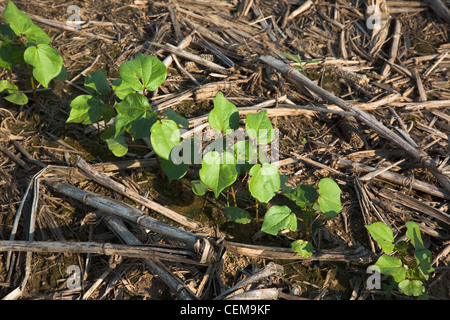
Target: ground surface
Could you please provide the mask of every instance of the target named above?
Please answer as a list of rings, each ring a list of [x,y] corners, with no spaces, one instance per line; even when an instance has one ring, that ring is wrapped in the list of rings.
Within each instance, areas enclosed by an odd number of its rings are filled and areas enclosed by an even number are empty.
[[[291,106],[323,106],[326,102],[259,60],[260,55],[269,55],[295,66],[283,53],[300,54],[303,61],[316,60],[305,67],[304,73],[319,86],[365,110],[391,130],[402,129],[436,162],[443,175],[449,177],[450,91],[448,71],[450,60],[449,25],[422,1],[388,2],[382,10],[391,12],[386,31],[374,36],[366,23],[370,17],[361,1],[318,1],[297,15],[290,16],[305,3],[301,1],[135,1],[79,1],[56,4],[52,1],[16,1],[17,6],[26,13],[64,24],[71,16],[65,12],[70,4],[79,5],[82,20],[87,22],[79,33],[37,22],[53,39],[52,44],[62,55],[70,79],[65,82],[53,81],[49,90],[38,91],[40,114],[36,116],[31,93],[29,104],[19,107],[0,99],[0,144],[25,162],[19,163],[0,151],[0,240],[9,240],[23,199],[24,205],[14,240],[25,240],[28,236],[32,198],[37,200],[35,241],[56,241],[121,243],[101,217],[95,216],[95,210],[42,185],[38,186],[39,194],[25,197],[31,178],[47,165],[63,166],[57,178],[74,183],[78,188],[100,193],[140,208],[138,204],[94,182],[69,175],[78,155],[91,164],[141,159],[151,150],[141,141],[130,142],[130,154],[122,159],[115,158],[94,132],[88,133],[82,124],[66,124],[70,101],[82,92],[84,75],[97,70],[103,70],[110,80],[118,78],[118,67],[139,53],[152,54],[162,60],[170,54],[156,44],[177,44],[194,30],[194,40],[185,50],[228,68],[222,73],[181,57],[169,67],[167,80],[157,92],[147,95],[154,108],[170,107],[188,119],[205,115],[212,109],[212,100],[220,89],[237,107],[250,107],[266,101],[272,123],[280,131],[280,160],[293,159],[280,167],[280,171],[288,176],[290,185],[315,184],[325,176],[334,179],[341,186],[343,210],[335,219],[318,218],[310,235],[317,251],[312,259],[271,259],[223,251],[212,267],[167,262],[167,268],[202,299],[211,299],[272,261],[284,268],[284,273],[257,283],[264,288],[278,287],[284,299],[405,299],[398,291],[366,290],[367,267],[381,251],[372,244],[363,225],[381,220],[389,222],[398,238],[404,234],[406,221],[415,221],[420,224],[424,241],[433,254],[435,271],[426,284],[430,299],[449,299],[450,277],[448,251],[449,240],[448,223],[427,214],[430,207],[438,210],[438,214],[448,214],[448,198],[414,188],[413,182],[421,181],[443,190],[436,178],[402,150],[364,124],[347,115],[308,111]],[[172,299],[176,297],[157,275],[150,273],[141,259],[93,254],[34,253],[28,261],[31,268],[21,299]],[[240,243],[288,248],[291,241],[305,236],[303,232],[281,234],[275,237],[260,233],[255,223],[240,225],[230,221],[223,214],[223,199],[218,201],[211,195],[200,197],[192,193],[190,183],[197,173],[194,169],[181,181],[169,183],[161,178],[155,165],[107,172],[112,178],[183,215],[203,223],[203,228],[192,231],[212,238]],[[20,286],[26,275],[26,254],[0,253],[0,296],[5,297]],[[403,183],[388,181],[379,176],[366,181],[359,180],[365,173],[339,163],[344,158],[373,167],[389,169],[404,178]],[[345,261],[320,261],[320,251],[329,249],[352,250],[360,247],[372,258],[371,262],[359,263],[349,258]],[[170,239],[147,233],[130,222],[127,227],[144,243],[177,244]],[[67,289],[67,267],[77,265],[83,269],[82,290]],[[386,75],[382,76],[391,48],[396,20],[401,23],[396,59]],[[13,75],[20,88],[29,89],[27,73],[18,69]],[[253,214],[248,194],[239,194],[239,202]],[[167,223],[172,222],[144,208],[149,215]],[[421,77],[424,95],[420,93],[415,71]],[[287,204],[284,196],[277,196],[272,203]],[[213,45],[217,51],[208,51],[201,39]],[[231,68],[216,52],[223,54],[234,64]],[[188,77],[185,71],[198,81],[201,87]],[[194,88],[192,95],[181,95]],[[35,160],[25,159],[26,152]]]

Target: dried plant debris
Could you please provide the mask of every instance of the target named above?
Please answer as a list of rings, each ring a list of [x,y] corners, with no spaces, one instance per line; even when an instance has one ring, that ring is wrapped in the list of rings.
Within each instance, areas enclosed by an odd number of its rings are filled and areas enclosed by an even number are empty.
[[[372,290],[366,286],[366,269],[381,252],[363,226],[382,220],[399,240],[405,233],[405,221],[418,223],[426,248],[432,252],[434,272],[426,283],[430,299],[449,299],[448,284],[449,248],[450,114],[450,38],[448,0],[418,1],[293,1],[248,0],[230,1],[112,1],[75,1],[70,12],[66,3],[21,1],[15,4],[52,38],[51,44],[61,54],[68,77],[66,81],[52,81],[47,89],[39,87],[34,98],[26,70],[9,72],[0,67],[0,80],[10,80],[23,90],[31,102],[19,107],[0,98],[0,298],[5,299],[305,299],[404,299],[395,289],[389,297],[384,290]],[[186,136],[208,128],[207,116],[219,91],[244,115],[264,110],[279,133],[279,170],[286,178],[286,189],[305,184],[315,185],[326,176],[336,180],[342,190],[342,213],[334,220],[323,219],[310,233],[316,251],[307,259],[290,250],[289,242],[304,235],[287,230],[275,236],[256,231],[256,224],[238,225],[225,217],[221,200],[192,193],[191,181],[198,179],[198,170],[189,170],[184,178],[170,183],[158,170],[159,162],[146,139],[135,140],[124,158],[115,158],[99,138],[106,124],[84,127],[66,122],[71,99],[85,93],[84,78],[95,71],[103,71],[111,82],[119,77],[118,67],[139,53],[156,56],[168,68],[167,79],[156,91],[146,95],[155,112],[173,110],[189,120]],[[276,205],[292,205],[283,196],[275,196]],[[245,194],[239,200],[255,214]],[[69,28],[68,21],[78,21],[79,28]],[[39,116],[34,113],[35,98],[40,105]]]

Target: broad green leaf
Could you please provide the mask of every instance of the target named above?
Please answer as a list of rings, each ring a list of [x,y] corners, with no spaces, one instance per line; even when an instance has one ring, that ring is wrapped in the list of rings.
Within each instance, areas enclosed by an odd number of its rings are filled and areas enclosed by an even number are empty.
[[[92,73],[88,75],[87,75],[84,81],[84,85],[88,91],[92,93],[96,92],[100,94],[106,94],[110,91],[110,87],[107,79],[103,71],[96,71]]]
[[[14,32],[9,25],[5,24],[0,24],[0,41],[9,41],[9,42],[14,38],[15,34]]]
[[[227,207],[225,210],[225,215],[229,217],[232,221],[243,224],[247,224],[247,223],[251,222],[251,218],[250,214],[246,211],[237,207],[231,206],[232,207]]]
[[[162,159],[161,163],[161,167],[164,172],[168,177],[169,178],[169,182],[170,184],[173,180],[177,180],[182,178],[187,172],[188,168],[188,164],[183,163],[179,164],[175,164],[170,160]]]
[[[24,53],[24,61],[29,64],[33,66],[33,75],[38,82],[42,84],[47,89],[49,82],[60,74],[63,64],[62,58],[56,50],[50,46],[46,44],[38,44],[40,45],[28,47]]]
[[[235,143],[232,148],[236,156],[238,167],[241,174],[246,171],[250,170],[253,165],[257,163],[257,147],[249,141],[245,140],[240,140]]]
[[[129,83],[135,91],[147,90],[154,91],[165,81],[167,73],[167,67],[157,58],[150,55],[143,55],[142,53],[138,53],[134,60],[124,62],[119,68],[119,72],[122,80]]]
[[[252,196],[259,200],[260,202],[267,203],[277,194],[280,188],[280,178],[279,174],[278,167],[270,163],[264,163],[263,165],[257,164],[252,167],[249,172],[250,177],[249,188],[250,193],[251,192]]]
[[[423,285],[422,281],[418,280],[409,280],[407,279],[402,281],[398,284],[399,290],[400,292],[408,296],[419,296],[425,293],[425,288]]]
[[[394,243],[393,245],[394,240],[393,233],[390,227],[389,227],[384,223],[380,221],[374,223],[370,225],[365,225],[374,240],[380,245],[382,249],[386,254],[390,254],[394,249]]]
[[[52,39],[39,27],[34,24],[29,16],[19,10],[15,4],[9,1],[5,9],[3,14],[4,22],[8,24],[18,37],[24,36],[27,38],[23,41],[25,45],[32,44],[36,45],[41,44],[48,44]]]
[[[285,195],[286,194],[291,193],[294,189],[291,187],[287,185],[288,181],[288,176],[283,174],[280,174],[280,180],[281,188]]]
[[[296,203],[296,205],[303,209],[307,207],[312,207],[312,206],[315,202],[318,196],[318,194],[314,187],[307,185],[303,185],[303,184],[298,186],[292,191],[284,194],[285,196]]]
[[[406,233],[406,237],[410,239],[412,244],[416,250],[419,249],[419,250],[426,249],[423,243],[422,236],[421,238],[420,228],[418,224],[414,222],[410,221],[405,223],[405,225],[407,229]]]
[[[289,207],[285,206],[280,206],[274,205],[265,214],[261,230],[269,234],[273,235],[277,235],[280,230],[288,229],[292,231],[296,231],[297,227],[297,223],[296,214],[292,213]]]
[[[57,77],[55,78],[58,80],[62,82],[66,81],[68,78],[68,74],[66,69],[63,64],[61,71]]]
[[[169,119],[174,121],[179,125],[185,128],[189,128],[189,121],[185,118],[176,113],[174,110],[170,109],[165,109],[162,114],[168,118]]]
[[[395,281],[399,283],[400,282],[404,280],[406,276],[406,269],[403,265],[402,261],[398,258],[396,257],[392,257],[384,254],[377,260],[378,261],[374,264],[379,267],[380,271],[381,274],[393,276]]]
[[[128,147],[125,141],[125,139],[123,135],[121,135],[115,136],[115,130],[114,126],[110,126],[101,134],[101,138],[107,143],[108,147],[113,154],[118,157],[121,157],[125,155],[128,151]]]
[[[51,42],[51,38],[46,34],[46,32],[39,27],[37,25],[33,24],[26,34],[26,38],[24,41],[24,43],[27,47],[32,46],[45,44],[49,44]]]
[[[207,186],[203,184],[201,180],[192,180],[191,183],[192,189],[194,193],[194,194],[199,195],[204,195],[209,190]]]
[[[419,269],[425,278],[428,279],[430,273],[434,271],[434,269],[431,265],[432,256],[431,251],[425,248],[420,232],[420,228],[418,224],[410,221],[411,222],[406,222],[405,226],[407,227],[406,237],[410,239],[415,249],[414,255],[416,260],[418,264]]]
[[[273,126],[268,116],[266,110],[255,113],[249,113],[246,118],[246,122],[245,127],[246,131],[251,139],[256,140],[258,144],[266,145],[272,141],[274,137]]]
[[[177,124],[175,121],[166,119],[156,121],[151,128],[151,143],[154,150],[157,155],[164,159],[168,160],[171,152],[173,148],[180,143],[180,132]]]
[[[319,198],[318,199],[318,204],[321,212],[323,212],[327,217],[332,218],[336,216],[342,209],[341,200],[340,195],[341,197],[341,190],[336,182],[329,178],[324,178],[319,182],[318,187]]]
[[[69,123],[76,123],[91,124],[97,122],[101,117],[103,113],[103,109],[105,105],[103,101],[97,98],[90,95],[80,95],[71,101],[70,106],[71,108],[69,116],[66,122]]]
[[[131,93],[126,96],[124,100],[116,104],[116,109],[118,114],[115,121],[115,130],[116,136],[122,134],[127,131],[133,134],[133,139],[135,140],[150,136],[150,130],[156,119],[156,113],[151,110],[149,101],[144,95],[136,93]]]
[[[121,79],[116,79],[112,81],[111,85],[113,90],[118,98],[122,100],[125,99],[126,96],[131,93],[136,93],[137,90],[133,89],[132,85],[127,82],[126,82]]]
[[[199,171],[200,178],[204,185],[205,185],[213,191],[216,198],[218,198],[222,190],[234,183],[238,175],[236,168],[235,158],[232,153],[228,152],[227,151],[221,154],[216,151],[210,151],[203,156],[202,163],[202,167]]]
[[[296,252],[301,256],[305,258],[308,258],[312,256],[313,252],[313,247],[311,243],[307,241],[301,240],[297,240],[293,242],[292,241],[291,247],[292,251]]]
[[[19,62],[20,60],[20,56],[24,56],[23,55],[21,48],[17,45],[8,40],[3,41],[3,43],[0,39],[0,67],[10,70],[12,68],[14,64]]]
[[[210,112],[208,116],[208,121],[212,129],[223,131],[230,129],[236,130],[239,125],[239,113],[237,107],[232,103],[227,100],[221,91],[216,96],[213,101],[214,107]]]
[[[104,122],[107,123],[115,116],[117,115],[116,111],[115,110],[112,106],[108,104],[104,104],[103,108],[102,109],[102,114]]]
[[[28,99],[26,95],[18,90],[18,87],[6,80],[0,80],[0,93],[5,92],[9,95],[4,97],[4,99],[12,103],[19,105],[23,105],[27,103],[28,103]]]
[[[28,103],[28,99],[26,95],[23,93],[19,91],[16,91],[5,97],[3,98],[8,101],[17,105],[24,105]]]
[[[2,92],[6,91],[7,93],[11,93],[18,90],[18,87],[15,85],[6,80],[0,80],[0,92]]]

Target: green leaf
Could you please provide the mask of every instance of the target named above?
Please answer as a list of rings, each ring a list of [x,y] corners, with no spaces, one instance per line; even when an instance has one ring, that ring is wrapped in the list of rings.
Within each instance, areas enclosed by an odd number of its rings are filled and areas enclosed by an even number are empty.
[[[434,269],[431,265],[432,256],[431,251],[424,246],[422,238],[420,232],[420,228],[418,224],[414,222],[406,222],[405,226],[407,227],[406,237],[410,239],[415,249],[414,255],[416,260],[418,264],[419,269],[425,279],[428,279],[430,273],[434,271]]]
[[[129,131],[133,135],[133,139],[135,140],[150,136],[150,130],[156,119],[156,113],[150,109],[150,104],[144,95],[136,93],[131,93],[126,96],[124,100],[116,104],[116,109],[118,114],[115,121],[116,136],[122,134],[126,131]]]
[[[3,43],[0,39],[0,67],[10,70],[13,66],[14,64],[19,62],[20,58],[18,57],[23,56],[23,54],[21,48],[17,45],[12,43],[8,40],[3,41]]]
[[[240,140],[235,143],[232,148],[236,156],[237,162],[239,168],[239,172],[242,173],[251,169],[252,166],[257,163],[257,147],[249,141],[245,140]]]
[[[161,167],[164,173],[168,176],[170,184],[173,180],[177,180],[182,178],[187,173],[188,169],[188,164],[183,163],[179,164],[175,164],[170,160],[162,159],[161,163]]]
[[[249,172],[251,178],[249,184],[249,191],[251,192],[252,196],[259,200],[260,202],[267,203],[277,194],[280,188],[280,178],[279,174],[278,167],[270,163],[264,163],[263,165],[257,164],[252,167]]]
[[[167,73],[167,67],[157,58],[150,55],[145,55],[138,53],[134,60],[124,62],[119,68],[119,72],[122,80],[129,83],[134,90],[138,91],[147,90],[154,91],[165,81]]]
[[[170,109],[165,109],[162,114],[168,118],[169,119],[174,121],[179,125],[185,128],[189,128],[189,121],[185,118],[176,113],[174,110]]]
[[[422,281],[418,280],[409,280],[407,279],[402,281],[398,284],[399,290],[400,292],[408,296],[419,296],[425,293],[425,288],[423,285]]]
[[[84,85],[88,91],[92,93],[96,92],[100,94],[106,94],[110,91],[110,87],[107,79],[103,71],[96,71],[86,76],[85,80],[84,81]]]
[[[153,124],[151,128],[151,143],[154,150],[157,155],[164,159],[168,160],[173,147],[180,143],[180,132],[177,124],[174,120],[162,119]]]
[[[285,195],[292,192],[293,190],[294,189],[286,184],[290,181],[287,180],[289,179],[287,175],[281,174],[280,175],[281,188]]]
[[[28,99],[26,95],[23,93],[19,91],[15,91],[9,95],[4,97],[5,99],[6,100],[17,105],[24,105],[28,103]]]
[[[301,256],[305,258],[308,258],[312,256],[313,252],[313,247],[311,243],[307,241],[301,240],[297,240],[293,242],[292,241],[291,247],[292,251],[296,252]]]
[[[380,221],[374,223],[370,225],[365,225],[374,240],[380,245],[382,249],[386,254],[390,254],[394,249],[394,243],[393,245],[394,240],[393,233],[390,227],[389,227],[384,223]]]
[[[266,110],[255,113],[249,113],[246,118],[246,122],[245,127],[247,133],[251,139],[256,140],[258,144],[266,145],[272,141],[274,137],[273,126],[268,116]]]
[[[9,41],[9,42],[14,38],[15,34],[14,32],[8,24],[0,24],[0,41]]]
[[[113,117],[117,115],[115,108],[108,104],[104,104],[103,108],[102,109],[102,115],[105,123],[108,123]]]
[[[0,80],[0,92],[4,92],[5,91],[9,93],[11,93],[18,90],[18,87],[15,85],[6,80]]]
[[[9,25],[16,35],[20,37],[25,36],[24,44],[27,46],[33,44],[33,45],[46,44],[50,43],[51,39],[41,28],[35,25],[32,21],[30,17],[21,11],[10,1],[9,2],[4,11],[3,16],[5,23],[9,24]]]
[[[296,203],[296,205],[303,209],[307,207],[312,207],[316,200],[318,196],[318,194],[315,188],[311,186],[302,184],[302,185],[297,186],[293,191],[284,194],[285,196]]]
[[[191,183],[192,189],[194,193],[194,194],[199,195],[204,195],[209,190],[207,186],[203,184],[201,180],[192,180]]]
[[[57,77],[55,78],[58,80],[62,82],[66,81],[68,78],[68,74],[66,69],[63,64],[61,71]]]
[[[265,214],[261,230],[269,234],[273,235],[277,235],[280,230],[289,229],[292,231],[296,231],[297,227],[297,220],[295,214],[291,212],[290,208],[286,206],[278,206],[274,205]]]
[[[237,107],[232,103],[226,100],[222,92],[219,92],[216,96],[213,101],[214,107],[210,112],[208,116],[208,121],[212,129],[223,131],[230,129],[236,130],[239,126],[239,113]]]
[[[110,126],[102,133],[101,137],[107,144],[109,149],[115,156],[120,157],[124,156],[128,151],[128,147],[125,141],[124,135],[120,135],[116,136],[115,134],[115,130],[114,126]]]
[[[9,95],[4,97],[4,99],[12,103],[19,105],[23,105],[27,103],[28,103],[28,99],[26,95],[18,90],[18,87],[6,80],[0,80],[0,93],[5,92]]]
[[[63,64],[62,58],[56,50],[50,46],[46,44],[38,44],[40,45],[28,47],[24,53],[24,61],[29,64],[33,66],[33,75],[38,82],[42,84],[47,89],[49,82],[60,74]]]
[[[113,90],[118,98],[122,100],[125,99],[126,96],[131,93],[136,93],[136,89],[133,89],[132,85],[127,82],[126,82],[121,79],[116,79],[112,81],[111,85]]]
[[[327,217],[331,218],[335,217],[342,209],[340,194],[341,196],[341,190],[336,182],[329,178],[324,178],[319,182],[318,187],[318,191],[319,195],[318,202],[321,213],[322,211]]]
[[[103,113],[103,109],[105,105],[103,101],[97,98],[90,95],[80,95],[71,101],[70,106],[71,108],[69,116],[66,122],[69,123],[76,123],[91,124],[97,122],[101,117]]]
[[[221,154],[216,151],[210,151],[203,156],[202,163],[202,167],[199,171],[200,178],[203,183],[214,192],[216,198],[218,198],[222,190],[234,183],[238,175],[236,168],[235,158],[232,153],[228,152],[227,151]]]
[[[402,261],[398,258],[396,257],[392,257],[384,254],[377,260],[378,261],[374,264],[379,267],[380,273],[387,275],[393,276],[395,281],[399,283],[400,282],[404,280],[406,276],[406,269],[403,265]]]
[[[243,224],[247,224],[247,223],[251,222],[251,218],[250,214],[246,211],[237,207],[231,206],[232,207],[227,207],[225,210],[225,215],[229,217],[232,221]]]

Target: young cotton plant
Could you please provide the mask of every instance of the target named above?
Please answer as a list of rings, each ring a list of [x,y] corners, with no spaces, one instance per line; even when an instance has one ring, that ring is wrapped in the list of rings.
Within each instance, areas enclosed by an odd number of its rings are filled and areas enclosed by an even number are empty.
[[[381,274],[392,276],[394,281],[398,286],[400,292],[408,296],[424,297],[426,293],[423,280],[428,280],[430,274],[435,270],[431,265],[431,251],[425,248],[421,235],[419,226],[414,222],[406,222],[406,237],[411,242],[401,241],[394,243],[394,238],[392,230],[382,222],[377,222],[365,226],[374,240],[379,244],[384,254],[380,256],[375,265]],[[413,257],[410,255],[413,251]]]
[[[36,95],[36,81],[45,88],[48,88],[50,82],[54,77],[64,81],[67,75],[63,64],[63,60],[58,51],[49,45],[51,38],[39,27],[33,23],[30,17],[18,9],[15,4],[9,1],[3,13],[3,19],[6,24],[0,24],[0,67],[5,68],[9,76],[9,80],[0,80],[0,93],[6,93],[5,100],[18,105],[23,105],[28,103],[28,97],[13,83],[12,76],[12,70],[17,66],[29,66],[31,86],[36,106],[36,112],[40,112]]]
[[[171,148],[180,142],[180,138],[176,134],[178,126],[175,121],[158,117],[158,113],[152,110],[146,95],[149,91],[154,91],[165,81],[167,73],[166,66],[156,57],[139,53],[133,60],[125,62],[119,67],[120,78],[109,83],[103,71],[94,72],[85,77],[84,85],[89,94],[79,95],[69,103],[71,108],[67,123],[82,123],[87,125],[96,123],[103,119],[105,123],[105,130],[100,136],[107,144],[111,152],[116,156],[120,157],[128,153],[128,145],[126,141],[126,135],[131,136],[132,140],[136,140],[151,136],[152,146],[162,158],[166,159]],[[106,125],[114,117],[114,124]],[[170,118],[173,114],[165,114]],[[168,135],[169,131],[175,136]]]
[[[303,217],[298,216],[287,206],[273,206],[266,212],[261,230],[269,234],[277,235],[279,231],[287,229],[293,231],[297,231],[297,220],[303,221],[305,225],[306,236],[309,240],[312,224],[316,219],[317,214],[321,212],[328,218],[335,218],[342,209],[341,200],[341,190],[336,182],[329,178],[325,178],[320,180],[317,191],[313,186],[303,184],[298,186],[293,190],[285,186],[283,188],[284,192],[283,195],[294,202],[301,210]],[[313,254],[313,245],[307,240],[298,239],[291,244],[291,249],[306,258]]]
[[[261,230],[272,235],[277,235],[279,231],[287,229],[297,231],[297,220],[305,221],[308,238],[311,226],[318,212],[322,212],[326,216],[333,219],[342,209],[340,197],[341,191],[338,185],[332,180],[328,178],[322,179],[318,185],[318,190],[311,186],[301,185],[293,190],[286,187],[282,182],[282,178],[276,165],[270,162],[265,152],[267,146],[274,141],[276,133],[266,111],[247,114],[245,121],[245,134],[240,136],[236,134],[239,128],[239,112],[235,105],[226,99],[220,91],[213,101],[214,107],[208,115],[208,122],[211,128],[216,131],[215,139],[211,144],[213,150],[199,148],[195,138],[186,139],[175,147],[178,137],[176,126],[167,127],[165,137],[177,137],[162,150],[155,149],[156,153],[165,159],[166,165],[162,167],[171,180],[181,178],[187,171],[189,162],[200,152],[201,156],[201,167],[199,171],[200,180],[191,181],[193,192],[198,195],[203,195],[210,191],[218,198],[222,196],[228,201],[224,214],[236,223],[246,224],[252,221],[252,217],[248,211],[238,207],[236,199],[237,190],[233,189],[233,184],[238,181],[242,184],[247,180],[249,192],[255,200],[256,220],[258,222],[259,203],[267,205],[283,188],[284,195],[296,203],[305,215],[304,220],[294,214],[288,206],[271,206],[265,214]],[[304,240],[297,240],[292,243],[292,250],[305,257],[311,256],[313,252],[312,244]],[[233,200],[233,205],[229,205],[229,194]],[[180,150],[183,150],[183,157],[180,156]],[[235,136],[241,137],[235,142]],[[182,157],[185,161],[179,161]]]

